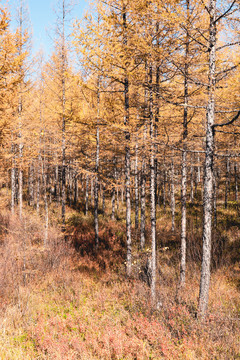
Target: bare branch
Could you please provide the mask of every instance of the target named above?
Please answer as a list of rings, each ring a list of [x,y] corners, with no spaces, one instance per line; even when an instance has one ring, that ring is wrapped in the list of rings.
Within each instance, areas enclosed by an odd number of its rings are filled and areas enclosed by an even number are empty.
[[[223,48],[236,45],[239,44],[240,44],[240,41],[235,41],[237,42],[229,43],[228,43],[224,45],[217,48],[216,51],[222,50]]]
[[[229,121],[225,123],[219,124],[215,124],[211,127],[214,129],[216,128],[214,127],[221,127],[230,125],[234,123],[240,116],[240,109],[237,114]]]
[[[216,24],[217,22],[228,14],[236,2],[236,0],[234,0],[227,10],[221,15],[216,19],[214,23]]]

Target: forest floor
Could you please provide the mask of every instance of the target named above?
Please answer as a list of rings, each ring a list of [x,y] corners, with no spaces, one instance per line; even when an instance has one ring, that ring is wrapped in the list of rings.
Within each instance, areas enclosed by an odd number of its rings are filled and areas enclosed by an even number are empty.
[[[200,207],[196,206],[189,207],[190,219],[188,224],[189,236],[188,264],[186,286],[181,292],[178,288],[179,256],[180,235],[178,230],[172,234],[170,214],[158,209],[157,233],[158,239],[158,301],[157,308],[152,308],[146,271],[146,263],[151,248],[147,245],[144,251],[139,251],[137,235],[134,234],[133,262],[131,279],[125,277],[125,229],[122,212],[118,212],[118,221],[111,221],[106,217],[100,216],[100,247],[97,253],[92,250],[94,241],[93,219],[91,215],[86,216],[69,208],[67,226],[68,242],[63,241],[58,224],[58,208],[51,207],[51,221],[47,246],[43,247],[44,231],[44,220],[26,207],[22,221],[11,215],[2,192],[1,200],[0,223],[0,356],[0,360],[31,359],[87,360],[101,359],[240,359],[240,267],[239,263],[240,247],[240,228],[238,210],[232,203],[227,211],[219,205],[219,232],[215,234],[213,246],[213,264],[208,315],[204,321],[199,320],[196,315],[199,288],[201,248]],[[176,214],[177,230],[179,227],[180,215]],[[151,231],[147,228],[147,239]]]

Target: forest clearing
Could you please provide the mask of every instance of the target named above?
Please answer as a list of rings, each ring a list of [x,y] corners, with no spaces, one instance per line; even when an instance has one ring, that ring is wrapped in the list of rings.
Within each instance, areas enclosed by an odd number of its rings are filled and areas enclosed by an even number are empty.
[[[33,55],[30,22],[26,2],[19,0],[12,6],[0,4],[0,260],[0,360],[50,359],[54,360],[139,359],[240,359],[240,201],[239,197],[240,167],[239,135],[240,117],[240,5],[239,0],[217,2],[213,0],[202,1],[189,0],[164,2],[159,0],[97,0],[92,2],[81,20],[76,19],[71,1],[61,0],[55,2],[55,30],[52,36],[51,54],[46,56],[42,50]]]

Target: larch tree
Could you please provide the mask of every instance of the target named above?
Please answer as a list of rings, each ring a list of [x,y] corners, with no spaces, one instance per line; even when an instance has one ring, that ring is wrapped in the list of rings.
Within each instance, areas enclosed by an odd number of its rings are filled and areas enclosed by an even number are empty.
[[[24,105],[24,98],[29,88],[29,82],[27,76],[29,72],[29,68],[30,64],[27,58],[29,54],[30,46],[30,39],[28,27],[28,15],[23,0],[21,0],[19,6],[17,13],[17,24],[16,39],[16,43],[18,58],[19,59],[17,73],[19,78],[18,91],[18,99],[17,112],[16,110],[18,121],[18,131],[16,135],[18,139],[16,142],[18,150],[16,155],[17,159],[18,179],[18,192],[19,214],[20,219],[22,218],[23,210],[23,186],[24,164],[23,154],[24,146],[23,141],[24,133],[24,116],[25,112]],[[14,175],[15,179],[12,183],[13,187],[13,191],[15,194],[16,172]],[[14,206],[13,201],[12,202],[12,206]]]
[[[216,85],[224,78],[223,74],[229,73],[232,67],[229,63],[228,69],[223,71],[217,71],[216,67],[218,44],[218,30],[223,20],[234,12],[240,13],[236,2],[234,1],[229,4],[225,3],[226,7],[224,11],[218,10],[216,0],[210,0],[205,9],[209,21],[207,46],[208,54],[208,87],[206,117],[206,145],[205,152],[204,175],[203,209],[203,250],[200,285],[199,300],[199,315],[204,318],[206,314],[208,303],[210,280],[212,227],[212,213],[213,197],[214,163],[215,141],[215,132],[217,127],[229,125],[237,120],[240,115],[240,111],[229,121],[218,124],[215,123],[216,106]],[[230,45],[227,42],[226,47]],[[224,44],[219,47],[223,48]]]

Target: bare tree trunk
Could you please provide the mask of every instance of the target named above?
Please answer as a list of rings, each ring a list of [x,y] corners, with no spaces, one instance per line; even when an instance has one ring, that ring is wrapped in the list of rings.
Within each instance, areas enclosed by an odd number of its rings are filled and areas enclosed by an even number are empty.
[[[46,248],[48,240],[48,233],[49,221],[48,208],[48,204],[47,185],[47,176],[46,159],[45,140],[45,129],[44,132],[44,137],[43,141],[44,141],[43,166],[43,176],[44,194],[44,198],[45,216],[45,226],[44,243],[44,247]]]
[[[111,202],[112,206],[111,219],[114,220],[115,220],[115,188],[113,185],[111,192]]]
[[[182,153],[182,164],[181,185],[181,236],[181,249],[180,270],[180,286],[185,286],[186,268],[186,223],[187,225],[186,218],[186,204],[187,182],[187,163],[186,165],[187,159],[186,161],[187,152],[184,150]]]
[[[149,110],[150,132],[150,142],[151,140],[150,149],[150,190],[151,208],[150,213],[151,211],[151,228],[152,248],[151,271],[151,295],[153,304],[157,303],[156,302],[156,265],[157,267],[156,260],[156,213],[155,190],[155,178],[156,180],[155,171],[155,142],[154,135],[153,112],[153,100],[152,77],[152,64],[150,64],[149,69]]]
[[[199,184],[201,181],[201,169],[200,160],[200,156],[198,152],[198,169],[197,174],[198,172],[197,178],[199,180],[197,180]]]
[[[16,166],[15,171],[15,202],[18,206],[19,200],[19,170]]]
[[[33,163],[31,162],[30,166],[29,164],[28,175],[28,198],[29,196],[28,202],[29,206],[32,206],[33,204],[34,198],[33,181],[34,170],[33,169]]]
[[[86,175],[86,182],[85,197],[85,215],[88,215],[88,207],[89,191],[89,175]]]
[[[187,222],[186,218],[187,214],[186,204],[187,188],[187,160],[186,141],[188,134],[188,92],[189,94],[188,87],[188,75],[189,63],[188,65],[189,57],[189,33],[187,27],[186,32],[185,59],[184,74],[184,103],[183,126],[183,147],[182,158],[181,181],[181,244],[180,267],[180,286],[183,287],[185,286],[186,270],[186,250],[187,246],[186,241],[186,228]],[[189,0],[186,1],[187,11],[187,19],[189,19]]]
[[[163,202],[164,214],[166,211],[166,185],[167,181],[166,176],[166,171],[165,158],[164,156],[163,171]]]
[[[73,186],[73,173],[72,162],[70,159],[70,163],[68,167],[69,171],[68,169],[68,189],[69,205],[70,207],[72,206],[72,202]]]
[[[19,87],[18,111],[19,129],[18,135],[19,139],[19,162],[18,183],[19,211],[19,215],[20,219],[22,219],[23,207],[23,148],[22,127],[22,122],[23,100],[23,86],[22,88],[24,76],[24,72],[22,64],[20,66],[20,75],[22,79],[20,82]],[[23,51],[23,4],[21,0],[20,4],[19,21],[19,50],[18,48],[19,55],[21,58]]]
[[[94,203],[94,180],[92,176],[91,175],[90,187],[91,201],[91,205],[95,204]]]
[[[217,228],[217,194],[218,186],[217,170],[218,169],[214,168],[213,177],[213,226],[215,231]]]
[[[138,138],[136,138],[135,155],[135,229],[137,232],[139,225],[139,202],[138,185]]]
[[[145,245],[145,233],[146,213],[146,163],[144,150],[143,148],[142,160],[141,179],[141,215],[140,234],[140,243],[141,249],[143,249]],[[145,143],[146,137],[146,124],[144,127],[144,131],[143,140]]]
[[[235,201],[238,202],[238,169],[236,161],[234,164],[234,171],[235,187]]]
[[[54,196],[57,202],[59,202],[58,191],[58,165],[55,166],[54,179]]]
[[[142,157],[141,179],[141,214],[140,235],[140,243],[141,249],[143,249],[145,245],[145,235],[146,213],[146,162],[145,149],[145,145],[147,133],[147,118],[148,114],[147,87],[145,87],[144,94],[144,123],[143,136]],[[148,65],[146,60],[145,62],[145,82],[147,85],[148,81]]]
[[[117,212],[119,212],[119,189],[118,185],[116,191],[117,205]]]
[[[103,183],[102,188],[102,209],[104,215],[105,212],[105,186]]]
[[[20,166],[19,169],[19,179],[18,177],[19,183],[19,215],[20,219],[22,219],[23,207],[23,148],[22,137],[21,126],[23,125],[20,125],[19,138],[20,138],[19,151]]]
[[[65,233],[66,227],[66,114],[65,116],[66,108],[66,74],[65,76],[66,68],[66,55],[65,32],[65,22],[66,18],[65,5],[65,0],[62,0],[62,22],[61,39],[62,43],[61,56],[61,83],[62,87],[61,92],[62,92],[61,96],[62,108],[62,232]],[[64,236],[66,241],[65,234]]]
[[[215,65],[216,57],[216,0],[210,0],[208,9],[210,17],[209,40],[209,72],[208,95],[207,115],[206,134],[206,151],[204,169],[204,183],[203,206],[203,251],[200,286],[199,299],[199,313],[202,318],[204,318],[206,314],[208,303],[210,280],[211,250],[212,226],[212,208],[213,186],[213,165],[214,143],[214,132],[215,110],[215,75],[216,63]]]
[[[36,207],[37,213],[39,216],[40,200],[40,168],[41,158],[40,149],[39,152],[38,160],[37,173],[37,187],[36,191],[37,199]]]
[[[175,191],[174,176],[175,178],[174,169],[174,161],[172,156],[171,169],[171,204],[172,222],[172,227],[171,229],[173,233],[175,230]]]
[[[95,172],[95,176],[94,197],[94,217],[95,237],[95,246],[97,250],[99,246],[99,233],[98,212],[98,206],[99,198],[98,200],[99,186],[99,155],[100,149],[99,128],[100,108],[100,95],[99,88],[100,84],[98,78],[97,91],[97,118],[96,139],[96,153]]]
[[[128,276],[130,276],[131,272],[132,247],[131,240],[131,210],[130,187],[130,168],[131,164],[130,157],[130,134],[129,130],[126,130],[125,133],[126,146],[125,147],[125,189],[126,195],[125,193],[126,199],[126,223],[127,245],[127,252],[126,271]],[[124,106],[125,110],[124,119],[124,125],[127,126],[129,125],[129,80],[126,71],[124,82]],[[124,4],[122,13],[123,17],[123,45],[127,47],[127,35],[126,8]]]
[[[112,186],[112,196],[111,200],[112,204],[112,210],[111,219],[114,220],[115,220],[115,205],[116,193],[115,186],[116,185]],[[116,180],[116,159],[115,156],[113,161],[114,167],[114,184]]]
[[[227,157],[226,160],[226,167],[225,184],[225,209],[227,209],[228,205],[228,197],[230,185],[230,166],[229,157]]]
[[[193,157],[191,156],[190,174],[190,202],[193,203],[194,201],[194,168],[192,163],[193,161]]]
[[[74,177],[74,204],[76,207],[78,200],[78,175],[77,170],[75,170]]]
[[[15,211],[15,206],[16,188],[16,170],[15,153],[15,146],[12,141],[12,155],[13,153],[12,159],[11,176],[11,211],[13,215]]]
[[[194,168],[194,195],[195,199],[197,197],[198,181],[198,168],[196,165]]]

